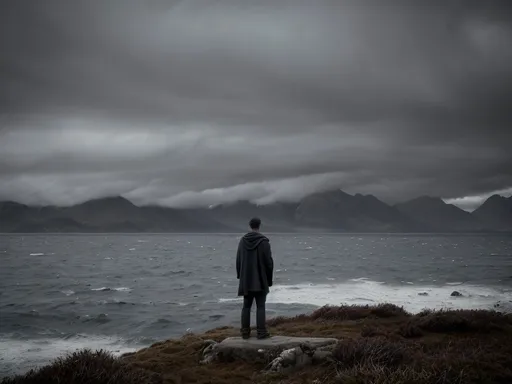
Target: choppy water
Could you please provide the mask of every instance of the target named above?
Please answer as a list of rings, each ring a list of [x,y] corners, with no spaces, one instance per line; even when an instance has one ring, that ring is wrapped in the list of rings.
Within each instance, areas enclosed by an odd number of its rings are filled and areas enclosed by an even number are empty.
[[[113,235],[0,235],[0,377],[45,363],[67,351],[83,347],[104,348],[119,352],[134,350],[158,340],[179,336],[188,331],[198,332],[224,325],[238,326],[240,302],[236,296],[235,253],[240,234],[224,235],[181,235]],[[401,305],[413,312],[426,308],[491,308],[499,301],[501,310],[510,308],[512,297],[512,236],[354,235],[312,235],[276,234],[270,235],[275,261],[275,284],[268,298],[268,317],[304,313],[324,304],[371,304],[389,302]],[[463,293],[465,297],[457,298],[449,296],[453,289]],[[417,295],[426,291],[429,296]]]

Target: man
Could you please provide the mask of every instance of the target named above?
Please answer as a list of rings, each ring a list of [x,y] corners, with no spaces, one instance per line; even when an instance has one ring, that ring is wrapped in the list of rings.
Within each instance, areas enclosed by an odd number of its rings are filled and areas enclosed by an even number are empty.
[[[254,218],[249,221],[250,231],[241,238],[238,248],[236,262],[237,277],[239,281],[238,297],[243,295],[244,299],[241,317],[241,334],[244,339],[250,338],[251,329],[250,326],[250,315],[253,301],[256,300],[257,312],[256,316],[257,334],[258,339],[264,339],[270,337],[266,327],[266,319],[265,308],[266,298],[273,283],[273,261],[269,239],[259,232],[261,223],[260,218]]]

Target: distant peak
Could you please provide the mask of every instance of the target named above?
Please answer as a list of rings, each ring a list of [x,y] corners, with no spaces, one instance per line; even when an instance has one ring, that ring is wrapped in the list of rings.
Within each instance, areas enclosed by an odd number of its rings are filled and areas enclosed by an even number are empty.
[[[364,195],[360,193],[358,193],[354,195],[354,197],[359,198],[375,200],[377,200],[379,199],[375,196],[370,194]]]
[[[494,200],[498,201],[499,200],[503,200],[507,199],[505,197],[498,194],[495,194],[491,196],[488,199],[488,201]]]
[[[94,202],[94,200],[99,201],[129,201],[129,200],[121,196],[109,196],[105,197],[96,199],[93,199]]]
[[[509,198],[502,196],[498,194],[495,194],[491,196],[486,200],[485,200],[482,206],[490,206],[488,205],[496,206],[500,206],[503,204],[508,204],[508,202],[512,200],[509,196]]]
[[[109,196],[101,198],[93,199],[83,203],[84,204],[96,204],[100,203],[107,204],[117,204],[130,205],[134,205],[131,201],[121,196]]]
[[[0,205],[7,206],[25,206],[25,204],[20,203],[13,201],[0,201]]]
[[[317,192],[305,197],[321,197],[326,198],[342,196],[346,197],[347,196],[352,196],[345,192],[340,189],[335,189],[333,190],[329,190]]]
[[[412,200],[412,201],[423,202],[438,203],[445,204],[445,203],[440,197],[436,197],[424,195],[425,196],[422,196]]]

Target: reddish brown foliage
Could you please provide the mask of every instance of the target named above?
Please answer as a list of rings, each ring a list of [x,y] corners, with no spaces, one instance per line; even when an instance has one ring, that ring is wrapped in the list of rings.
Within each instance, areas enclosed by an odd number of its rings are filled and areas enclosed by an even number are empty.
[[[37,384],[41,383],[56,384],[68,383],[71,384],[86,384],[90,383],[99,384],[159,384],[164,382],[161,376],[153,372],[136,368],[128,365],[123,361],[114,357],[109,353],[102,351],[93,352],[89,350],[84,350],[58,359],[51,364],[43,367],[38,370],[33,370],[24,375],[2,380],[2,384]]]

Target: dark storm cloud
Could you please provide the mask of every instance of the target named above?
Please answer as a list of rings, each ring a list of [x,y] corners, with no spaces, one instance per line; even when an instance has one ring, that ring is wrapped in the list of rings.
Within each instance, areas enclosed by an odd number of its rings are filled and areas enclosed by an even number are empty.
[[[373,193],[390,202],[426,194],[452,198],[468,197],[462,205],[469,210],[480,195],[512,187],[512,5],[507,1],[380,2],[369,1],[147,1],[104,2],[100,1],[10,1],[0,4],[0,198],[29,202],[68,204],[94,197],[122,193],[137,201],[179,205],[209,204],[246,198],[261,202],[301,198],[302,194],[338,186],[350,192]]]

